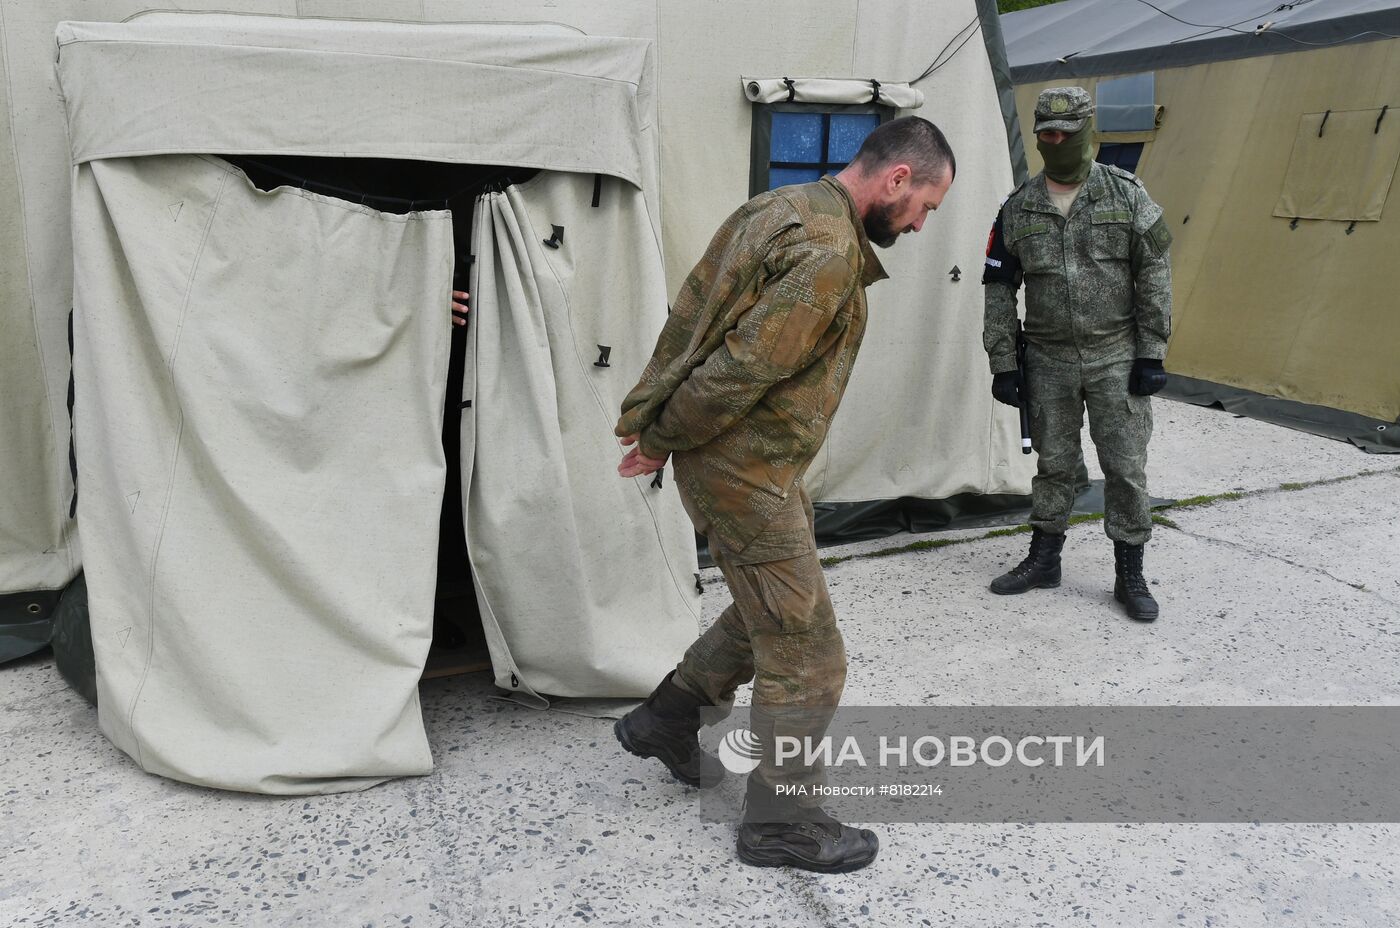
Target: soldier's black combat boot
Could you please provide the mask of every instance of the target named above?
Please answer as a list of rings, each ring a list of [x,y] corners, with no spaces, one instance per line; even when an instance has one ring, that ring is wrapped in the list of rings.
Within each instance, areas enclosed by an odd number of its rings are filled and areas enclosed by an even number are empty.
[[[991,592],[1002,594],[1019,594],[1035,588],[1057,588],[1061,581],[1061,553],[1066,535],[1046,532],[1039,529],[1033,529],[1029,554],[1022,562],[1008,572],[996,578],[990,585]]]
[[[644,702],[614,724],[616,738],[626,750],[636,756],[659,759],[675,778],[691,786],[710,788],[719,784],[724,776],[724,768],[719,759],[703,751],[696,735],[702,724],[699,709],[708,704],[703,698],[694,696],[672,682],[673,670]]]
[[[844,873],[862,868],[873,862],[879,851],[879,840],[873,832],[844,825],[818,807],[806,809],[787,797],[775,797],[772,789],[750,776],[745,802],[744,818],[739,826],[736,847],[739,858],[747,864],[763,867],[789,866],[820,873]]]
[[[1132,545],[1114,540],[1116,577],[1114,591],[1114,598],[1124,606],[1128,615],[1135,620],[1150,622],[1158,618],[1160,608],[1150,592],[1142,571],[1144,547],[1140,545]]]

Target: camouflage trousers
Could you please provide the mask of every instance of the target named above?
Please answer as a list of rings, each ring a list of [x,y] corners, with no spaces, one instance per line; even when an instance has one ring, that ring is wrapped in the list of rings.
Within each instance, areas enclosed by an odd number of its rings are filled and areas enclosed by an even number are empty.
[[[821,765],[803,766],[801,757],[778,764],[772,747],[778,735],[818,741],[825,732],[844,689],[847,656],[828,594],[815,544],[812,506],[800,481],[776,516],[755,539],[739,551],[729,550],[697,520],[697,528],[707,534],[711,555],[724,576],[734,600],[713,625],[690,646],[676,669],[674,682],[713,705],[732,705],[736,687],[753,680],[751,729],[763,748],[762,762],[752,776],[770,787],[793,786],[791,797],[802,805],[818,805],[811,788],[825,782]],[[694,520],[696,509],[686,500]]]
[[[1031,409],[1030,422],[1033,444],[1039,456],[1037,474],[1033,479],[1031,526],[1048,532],[1065,533],[1075,497],[1076,474],[1082,457],[1081,434],[1086,407],[1091,434],[1105,478],[1104,528],[1109,538],[1135,545],[1145,544],[1151,536],[1152,524],[1145,472],[1148,445],[1152,430],[1151,397],[1130,395],[1127,384],[1134,358],[1115,355],[1089,362],[1061,360],[1049,357],[1031,344],[1027,361]]]

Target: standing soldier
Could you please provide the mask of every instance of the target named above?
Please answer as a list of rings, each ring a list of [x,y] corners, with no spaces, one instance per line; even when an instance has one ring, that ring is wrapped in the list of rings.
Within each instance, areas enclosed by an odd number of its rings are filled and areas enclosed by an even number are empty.
[[[1105,531],[1115,544],[1115,598],[1133,619],[1153,621],[1159,609],[1143,577],[1143,549],[1152,527],[1145,473],[1146,453],[1152,427],[1150,396],[1164,386],[1171,294],[1169,235],[1162,212],[1131,172],[1093,162],[1093,102],[1082,87],[1043,90],[1036,105],[1034,127],[1045,170],[1014,191],[1003,204],[992,228],[986,263],[984,345],[990,359],[994,398],[1011,406],[1029,402],[1030,433],[1040,458],[1033,483],[1032,536],[1028,558],[990,584],[993,593],[1013,594],[1060,585],[1060,555],[1074,498],[1084,411],[1087,405],[1090,429],[1105,476]],[[1026,372],[1023,379],[1016,364],[1016,290],[1025,281]]]
[[[910,117],[887,122],[870,133],[853,161],[836,176],[760,194],[729,216],[684,284],[638,385],[627,396],[616,432],[629,449],[618,468],[624,478],[652,473],[671,457],[681,499],[728,585],[734,600],[641,706],[619,721],[614,729],[625,750],[659,760],[684,783],[705,787],[719,783],[724,768],[697,743],[701,706],[731,705],[737,687],[753,680],[753,731],[765,749],[749,783],[736,849],[745,863],[839,873],[867,865],[879,850],[875,834],[843,825],[823,811],[811,787],[823,782],[821,768],[774,763],[773,733],[820,739],[845,686],[846,656],[815,548],[812,508],[801,479],[821,446],[844,391],[866,326],[866,286],[887,276],[870,246],[890,247],[901,233],[916,233],[945,197],[956,168],[943,133],[925,119]]]

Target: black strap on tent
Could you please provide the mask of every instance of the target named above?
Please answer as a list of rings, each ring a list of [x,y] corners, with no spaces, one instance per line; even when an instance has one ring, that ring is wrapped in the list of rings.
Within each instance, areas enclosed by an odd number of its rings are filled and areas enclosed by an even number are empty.
[[[563,242],[564,234],[564,227],[557,225],[552,225],[552,235],[550,239],[543,240],[543,244],[553,249],[558,249]]]
[[[595,174],[595,180],[592,197],[591,207],[595,208],[599,207],[602,187],[602,174]]]
[[[1357,224],[1357,220],[1352,220],[1350,224],[1345,231],[1345,234],[1350,235],[1354,232]]]
[[[611,367],[609,361],[610,357],[611,347],[603,345],[597,345],[600,352],[600,356],[593,366],[603,368]]]
[[[1389,109],[1388,104],[1383,106],[1376,122],[1373,134],[1378,134],[1381,123]]]
[[[663,488],[664,476],[664,467],[657,470],[654,478],[650,485],[652,488],[659,489]]]
[[[870,81],[872,88],[872,97],[871,104],[878,104],[881,98],[880,87],[881,86],[879,81],[872,78]]]
[[[1289,225],[1290,230],[1296,230],[1299,224],[1299,217],[1294,217]]]
[[[786,102],[790,103],[794,101],[795,97],[795,81],[784,76],[783,81],[787,88],[788,94]]]
[[[1327,121],[1330,116],[1330,109],[1325,112],[1319,127],[1318,138],[1321,138]]]
[[[74,314],[71,308],[68,319],[68,342],[70,357],[70,373],[67,396],[67,407],[70,423],[69,461],[73,488],[70,505],[69,519],[75,518],[78,499],[78,483],[73,416],[75,396],[75,383],[73,367],[74,339]]]
[[[472,400],[468,399],[462,401],[459,405],[459,409],[466,409],[472,407]]]
[[[698,595],[703,595],[703,586],[701,580],[701,576],[699,572],[695,572],[694,574],[696,589]]]

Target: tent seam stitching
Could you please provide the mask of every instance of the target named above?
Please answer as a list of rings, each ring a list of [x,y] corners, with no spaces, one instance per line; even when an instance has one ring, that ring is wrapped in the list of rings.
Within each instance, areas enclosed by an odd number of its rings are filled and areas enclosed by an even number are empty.
[[[152,553],[148,585],[147,652],[141,679],[133,694],[127,715],[127,726],[137,753],[138,764],[145,770],[145,764],[140,739],[136,732],[134,719],[145,686],[149,678],[153,658],[156,627],[155,614],[155,588],[159,559],[181,454],[185,418],[182,409],[173,453],[159,527]],[[228,185],[229,174],[224,172],[190,270],[173,344],[166,363],[171,383],[174,388],[174,364],[179,349],[194,283],[209,238],[209,234]]]
[[[53,399],[50,392],[49,367],[43,348],[37,301],[34,297],[33,257],[24,208],[26,197],[23,175],[21,168],[22,160],[19,155],[13,105],[7,105],[6,118],[9,126],[11,151],[14,161],[16,186],[19,197],[19,227],[24,248],[26,289],[35,337],[35,349],[45,393],[45,417],[48,426],[51,451],[57,451],[58,424],[53,413]],[[67,563],[67,571],[74,567],[70,532],[67,519],[59,518],[59,533]],[[6,86],[5,94],[7,101],[12,101],[11,90],[15,85],[12,76],[11,58],[7,46],[0,49],[0,57],[3,57]],[[3,6],[0,6],[0,42],[5,34]],[[58,486],[62,486],[65,469],[60,465],[58,472]],[[56,454],[50,453],[49,467],[53,468]]]

